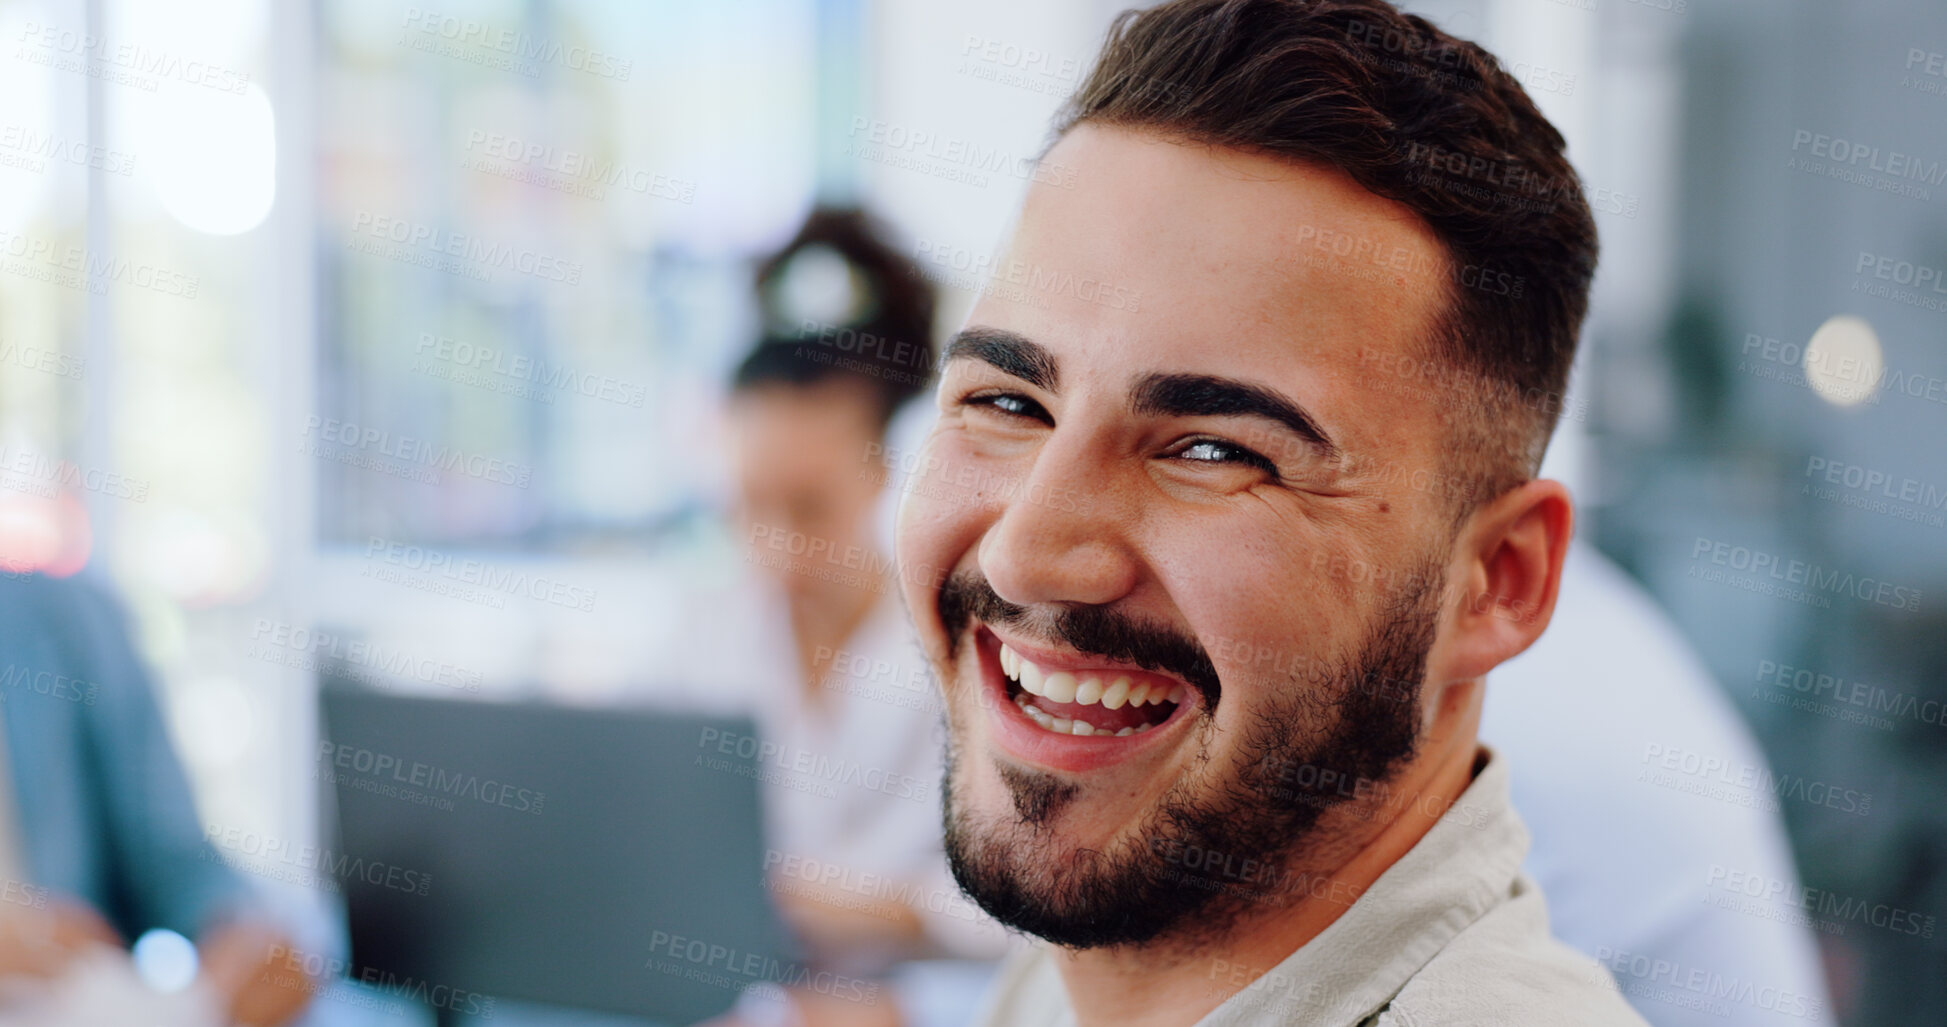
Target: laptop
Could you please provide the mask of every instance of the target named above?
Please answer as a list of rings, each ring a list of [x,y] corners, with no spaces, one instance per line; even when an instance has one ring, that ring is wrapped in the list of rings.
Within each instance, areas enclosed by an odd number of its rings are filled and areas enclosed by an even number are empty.
[[[321,688],[322,717],[316,767],[328,816],[335,803],[337,829],[325,855],[348,907],[352,946],[349,975],[384,993],[431,1005],[443,1024],[492,1016],[492,999],[555,1005],[683,1025],[726,1011],[747,985],[787,978],[800,963],[764,888],[762,821],[751,722],[742,718],[400,696],[326,679]]]

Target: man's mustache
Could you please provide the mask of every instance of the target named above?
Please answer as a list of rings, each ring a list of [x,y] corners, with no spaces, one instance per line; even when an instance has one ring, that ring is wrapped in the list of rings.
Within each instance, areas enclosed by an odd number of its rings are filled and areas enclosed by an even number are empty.
[[[974,571],[961,571],[943,581],[937,605],[951,647],[956,650],[973,621],[1015,628],[1032,637],[1050,640],[1077,651],[1109,661],[1127,663],[1182,679],[1202,694],[1207,712],[1214,713],[1220,690],[1217,673],[1206,651],[1194,639],[1165,626],[1145,623],[1108,606],[1068,606],[1047,614],[1008,602],[997,594],[983,576]]]

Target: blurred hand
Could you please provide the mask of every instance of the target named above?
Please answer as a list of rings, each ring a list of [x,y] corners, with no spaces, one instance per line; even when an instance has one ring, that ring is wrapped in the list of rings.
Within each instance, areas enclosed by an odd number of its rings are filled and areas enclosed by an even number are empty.
[[[886,993],[880,992],[876,1003],[868,1005],[849,999],[825,995],[803,989],[793,989],[789,994],[797,1013],[801,1027],[900,1027],[901,1020],[895,1005]]]
[[[761,1019],[743,1016],[736,1010],[700,1024],[694,1027],[901,1027],[902,1021],[896,1006],[887,992],[879,991],[875,1004],[869,1005],[849,999],[820,994],[808,989],[797,988],[786,991],[789,1010],[765,1010]]]
[[[289,940],[275,929],[238,920],[210,931],[198,944],[203,975],[218,996],[233,1023],[255,1027],[277,1027],[294,1019],[308,1004],[322,982],[305,974],[291,972],[279,957],[292,950]]]
[[[812,949],[814,961],[847,965],[877,961],[889,961],[926,955],[927,943],[923,923],[911,906],[793,878],[780,880],[772,890],[781,916],[796,935]]]
[[[83,905],[51,899],[45,909],[0,903],[0,978],[27,977],[46,979],[60,976],[78,958],[97,946],[121,947],[122,941],[111,926],[95,911]]]

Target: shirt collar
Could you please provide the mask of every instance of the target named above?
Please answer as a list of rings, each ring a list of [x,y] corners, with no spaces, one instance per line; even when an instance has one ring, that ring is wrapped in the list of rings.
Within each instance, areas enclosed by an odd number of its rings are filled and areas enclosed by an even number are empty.
[[[1222,1027],[1263,1022],[1358,1023],[1385,1006],[1454,936],[1507,897],[1528,847],[1529,835],[1511,807],[1506,762],[1482,746],[1478,771],[1471,783],[1409,852],[1381,874],[1332,925],[1200,1021],[1199,1027]]]

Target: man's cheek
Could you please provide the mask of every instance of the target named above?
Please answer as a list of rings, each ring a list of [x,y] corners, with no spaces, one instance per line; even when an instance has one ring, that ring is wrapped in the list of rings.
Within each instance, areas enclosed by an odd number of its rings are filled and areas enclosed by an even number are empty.
[[[925,634],[935,631],[939,578],[937,573],[920,573],[919,569],[951,566],[941,560],[941,539],[949,526],[927,498],[910,490],[900,501],[895,529],[894,548],[900,588],[906,605],[922,635],[922,643],[926,642]]]
[[[903,494],[899,499],[895,547],[902,561],[912,565],[950,566],[953,561],[941,562],[946,550],[953,547],[955,536],[965,534],[970,504],[960,495],[940,484],[938,469],[948,457],[942,454],[943,444],[936,439],[917,454],[901,462]]]
[[[955,700],[973,716],[984,717],[989,716],[999,709],[1001,703],[1008,701],[999,689],[988,689],[986,681],[987,670],[976,659],[962,672],[957,681],[958,692],[948,697],[950,702]]]
[[[995,705],[985,683],[984,658],[977,645],[967,644],[949,665],[952,674],[942,678],[940,686],[944,691],[944,699],[950,715],[964,719],[970,726]]]

